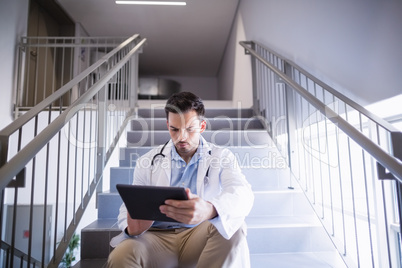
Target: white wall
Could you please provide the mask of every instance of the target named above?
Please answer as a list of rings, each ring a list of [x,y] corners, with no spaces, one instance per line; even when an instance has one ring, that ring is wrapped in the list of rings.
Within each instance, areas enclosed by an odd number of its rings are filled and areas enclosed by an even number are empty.
[[[233,107],[246,108],[250,108],[252,105],[252,85],[251,62],[250,56],[245,55],[243,47],[239,46],[239,41],[243,41],[246,40],[242,17],[237,13],[225,52],[224,56],[218,76],[218,84],[219,90],[218,99],[223,100],[232,100]]]
[[[15,68],[16,56],[16,51],[17,45],[21,36],[26,35],[27,29],[28,10],[29,0],[2,0],[0,3],[0,59],[1,59],[0,66],[0,92],[1,96],[0,101],[0,130],[6,126],[12,121],[13,99],[13,92]]]
[[[400,94],[402,90],[402,76],[400,72],[402,68],[402,1],[396,0],[381,1],[373,0],[340,0],[336,1],[322,0],[241,0],[238,15],[235,31],[244,24],[244,30],[247,40],[255,40],[271,48],[299,65],[337,90],[363,105]],[[235,72],[236,80],[241,80],[240,76],[247,80],[249,76],[245,67],[242,71]],[[235,61],[233,52],[229,61]]]

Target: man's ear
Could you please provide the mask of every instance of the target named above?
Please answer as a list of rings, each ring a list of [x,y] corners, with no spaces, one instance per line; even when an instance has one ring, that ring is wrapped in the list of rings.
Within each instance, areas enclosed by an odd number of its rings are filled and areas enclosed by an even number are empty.
[[[167,119],[166,124],[167,124],[167,128],[169,131],[169,121]]]
[[[205,120],[202,120],[201,125],[200,133],[204,132],[206,128],[207,124]]]

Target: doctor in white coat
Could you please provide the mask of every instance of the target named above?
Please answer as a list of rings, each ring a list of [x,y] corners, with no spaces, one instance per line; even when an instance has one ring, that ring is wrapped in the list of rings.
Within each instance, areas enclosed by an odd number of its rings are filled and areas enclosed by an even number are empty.
[[[174,200],[166,200],[164,205],[160,206],[160,211],[169,217],[175,219],[178,223],[166,222],[160,222],[131,219],[123,203],[118,218],[119,226],[123,231],[119,238],[112,240],[111,245],[116,247],[111,253],[108,260],[108,267],[250,267],[249,252],[246,237],[246,226],[244,221],[251,209],[254,199],[253,193],[232,152],[225,148],[218,147],[205,141],[201,134],[206,129],[206,123],[204,119],[204,106],[201,99],[189,92],[183,92],[172,95],[168,100],[165,109],[167,116],[167,125],[171,139],[166,144],[152,150],[137,160],[133,184],[140,185],[174,186],[185,187],[189,199],[184,201]]]

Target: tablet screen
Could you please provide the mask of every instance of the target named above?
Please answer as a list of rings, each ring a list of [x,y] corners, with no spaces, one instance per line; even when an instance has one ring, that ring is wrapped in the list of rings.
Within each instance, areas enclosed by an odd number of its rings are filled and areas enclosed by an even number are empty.
[[[180,187],[158,186],[143,186],[137,185],[117,184],[116,187],[126,207],[131,218],[136,219],[152,220],[159,221],[176,222],[176,220],[168,217],[160,212],[159,207],[164,204],[165,200],[169,199],[180,200],[187,200],[188,198],[184,188]]]

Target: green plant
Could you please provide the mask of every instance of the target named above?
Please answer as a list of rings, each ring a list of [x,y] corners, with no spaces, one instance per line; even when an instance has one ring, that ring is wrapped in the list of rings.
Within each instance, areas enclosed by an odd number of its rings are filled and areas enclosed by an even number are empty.
[[[70,268],[72,264],[73,261],[75,261],[75,252],[74,254],[75,249],[77,249],[79,245],[79,241],[80,239],[79,235],[75,234],[74,234],[71,239],[69,243],[68,248],[66,252],[61,261],[61,267]]]

